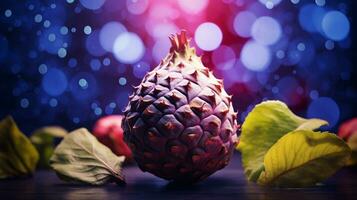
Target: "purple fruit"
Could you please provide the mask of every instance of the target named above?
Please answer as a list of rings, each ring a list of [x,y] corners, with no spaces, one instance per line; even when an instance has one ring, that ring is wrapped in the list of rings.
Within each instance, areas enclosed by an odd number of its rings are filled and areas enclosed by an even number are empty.
[[[194,182],[204,179],[216,171],[225,167],[231,158],[237,139],[236,133],[237,125],[236,119],[237,115],[233,109],[230,96],[224,91],[222,80],[216,79],[210,70],[203,65],[201,58],[196,55],[195,49],[189,46],[185,31],[170,37],[172,45],[169,53],[157,67],[147,74],[129,98],[129,103],[125,110],[123,125],[125,140],[131,149],[140,168],[157,176],[169,180]]]

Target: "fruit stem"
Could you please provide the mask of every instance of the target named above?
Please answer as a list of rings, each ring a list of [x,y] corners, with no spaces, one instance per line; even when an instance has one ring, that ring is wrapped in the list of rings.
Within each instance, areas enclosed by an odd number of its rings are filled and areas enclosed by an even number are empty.
[[[186,47],[189,47],[189,42],[186,36],[186,32],[185,30],[181,30],[181,33],[173,34],[170,36],[169,37],[170,41],[172,45],[170,49],[170,51],[171,53],[175,51],[179,53],[182,53],[186,51]]]

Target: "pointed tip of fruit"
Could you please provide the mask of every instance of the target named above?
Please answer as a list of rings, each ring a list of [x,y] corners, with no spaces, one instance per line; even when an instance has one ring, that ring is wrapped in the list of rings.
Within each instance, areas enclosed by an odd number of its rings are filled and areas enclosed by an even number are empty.
[[[181,30],[181,32],[174,35],[175,34],[171,34],[169,37],[171,43],[171,47],[170,52],[181,52],[185,51],[185,46],[190,45],[188,44],[189,40],[187,39],[186,32],[185,30]]]

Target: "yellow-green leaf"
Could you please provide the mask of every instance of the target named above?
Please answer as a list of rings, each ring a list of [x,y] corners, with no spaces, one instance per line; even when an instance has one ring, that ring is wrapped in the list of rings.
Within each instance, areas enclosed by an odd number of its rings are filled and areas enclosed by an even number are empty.
[[[69,181],[74,181],[86,183],[94,185],[99,185],[114,181],[118,183],[123,183],[124,179],[121,172],[121,166],[125,158],[122,156],[118,157],[107,147],[99,142],[87,129],[81,128],[66,135],[59,145],[56,148],[50,160],[50,165],[57,173],[62,180]]]
[[[18,128],[12,117],[8,116],[0,122],[0,179],[15,177],[26,176],[32,174],[36,167],[39,157],[38,153],[36,149],[29,140]]]
[[[318,119],[310,119],[308,120],[300,125],[300,126],[295,129],[296,130],[314,130],[320,128],[322,126],[328,125],[328,122],[324,120]]]
[[[348,144],[352,151],[357,151],[357,132],[353,133],[352,133],[350,137],[351,138],[348,138],[347,144]]]
[[[242,127],[238,149],[242,154],[242,163],[245,170],[245,174],[250,181],[257,181],[264,167],[263,162],[264,156],[274,143],[287,133],[296,129],[310,129],[310,130],[318,128],[323,125],[328,123],[324,121],[315,119],[305,119],[295,115],[289,109],[285,104],[279,101],[265,101],[255,106],[255,108],[248,114]]]
[[[287,134],[281,138],[269,149],[264,158],[264,170],[258,181],[259,184],[283,187],[298,187],[311,186],[326,179],[333,174],[346,163],[349,158],[351,151],[345,142],[334,134],[324,132],[324,133],[305,130],[297,130]]]
[[[55,138],[63,138],[68,132],[64,129],[62,127],[54,126],[47,126],[49,127],[45,127],[35,130],[33,133],[30,138],[31,141],[35,146],[39,153],[40,157],[39,164],[38,162],[38,167],[44,168],[48,168],[49,166],[49,160],[53,153],[54,149],[54,142]]]

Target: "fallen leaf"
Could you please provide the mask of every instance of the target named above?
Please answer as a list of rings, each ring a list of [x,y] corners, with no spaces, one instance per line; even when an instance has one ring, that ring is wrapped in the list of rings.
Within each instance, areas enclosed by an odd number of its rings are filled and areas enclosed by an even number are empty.
[[[311,186],[326,179],[335,173],[339,169],[345,165],[346,161],[348,161],[351,151],[345,142],[334,134],[323,132],[325,133],[303,130],[297,130],[289,133],[280,138],[267,152],[264,157],[264,169],[257,182],[262,185],[266,185],[284,187],[302,187]]]
[[[245,174],[250,181],[256,182],[264,169],[264,165],[263,163],[265,154],[280,138],[289,132],[297,129],[312,130],[328,123],[326,121],[317,119],[305,119],[298,116],[291,112],[284,102],[276,101],[265,101],[255,106],[255,107],[247,116],[242,126],[241,133],[237,149],[242,153],[242,162]]]
[[[124,180],[121,167],[124,160],[124,156],[117,157],[109,148],[102,144],[85,128],[81,128],[72,132],[65,136],[61,143],[56,148],[50,160],[51,167],[56,171],[60,178],[66,181],[73,181],[86,183],[94,185],[101,185],[110,182],[124,183]]]
[[[38,167],[43,168],[49,168],[49,160],[53,153],[54,149],[54,145],[55,138],[62,138],[69,133],[66,130],[61,127],[55,126],[47,126],[49,127],[45,127],[35,130],[33,133],[30,138],[31,142],[35,145],[36,148],[39,153],[40,157],[38,164]]]
[[[17,177],[21,177],[31,175],[34,171],[36,167],[39,157],[38,153],[36,149],[30,141],[18,128],[15,122],[12,117],[8,116],[0,122],[0,179]]]

